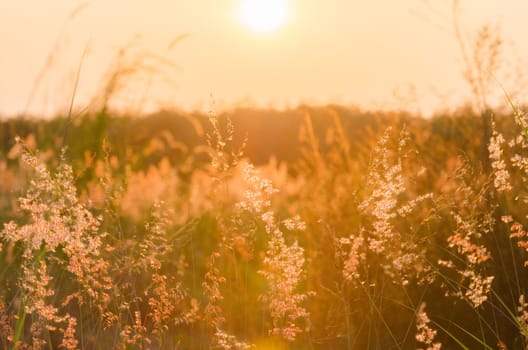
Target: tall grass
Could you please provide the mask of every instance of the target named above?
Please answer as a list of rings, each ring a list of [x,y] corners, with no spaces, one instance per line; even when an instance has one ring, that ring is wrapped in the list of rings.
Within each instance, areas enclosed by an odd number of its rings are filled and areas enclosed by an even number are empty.
[[[526,283],[526,159],[525,116],[516,106],[511,119],[497,118],[488,143],[490,172],[485,171],[479,142],[465,144],[462,153],[448,139],[458,132],[470,141],[474,128],[464,129],[464,118],[423,120],[393,116],[385,126],[371,126],[362,140],[352,136],[354,120],[339,110],[301,111],[297,161],[256,166],[246,155],[255,147],[250,137],[240,136],[234,120],[211,113],[206,124],[191,127],[198,135],[203,127],[209,136],[201,143],[178,144],[171,131],[134,148],[111,142],[107,127],[114,121],[106,114],[71,125],[72,135],[82,129],[98,135],[92,145],[71,144],[70,155],[83,155],[80,159],[52,150],[59,144],[24,136],[0,157],[3,204],[0,255],[0,342],[3,348],[236,349],[312,349],[319,348],[356,349],[525,348],[527,328]],[[16,184],[17,193],[3,190],[9,184]]]

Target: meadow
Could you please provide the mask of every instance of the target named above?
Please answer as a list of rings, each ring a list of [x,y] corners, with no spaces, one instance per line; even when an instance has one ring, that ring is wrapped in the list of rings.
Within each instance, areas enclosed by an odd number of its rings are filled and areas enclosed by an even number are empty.
[[[4,349],[491,349],[525,349],[528,345],[527,263],[527,225],[528,128],[525,114],[514,104],[506,113],[477,114],[468,107],[426,119],[409,113],[368,111],[332,105],[321,107],[302,106],[289,110],[240,109],[218,114],[163,112],[140,117],[124,116],[109,111],[49,119],[12,118],[0,121],[0,347]]]

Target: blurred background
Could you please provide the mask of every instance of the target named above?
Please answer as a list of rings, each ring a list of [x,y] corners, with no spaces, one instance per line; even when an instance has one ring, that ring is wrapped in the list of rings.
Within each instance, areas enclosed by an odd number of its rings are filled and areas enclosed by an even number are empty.
[[[487,25],[502,39],[499,70],[494,73],[509,92],[519,91],[525,84],[525,70],[528,53],[528,26],[524,25],[524,16],[528,11],[528,2],[521,0],[488,1],[468,0],[460,1],[455,15],[452,2],[419,0],[390,1],[286,0],[281,3],[286,13],[283,22],[268,32],[257,31],[239,16],[245,4],[244,0],[151,1],[52,1],[25,0],[3,2],[0,6],[0,114],[6,116],[26,113],[49,116],[67,111],[78,71],[80,75],[75,104],[77,109],[93,107],[117,69],[126,70],[126,84],[115,84],[111,106],[134,113],[169,108],[188,110],[206,110],[212,96],[220,110],[237,106],[287,108],[302,104],[324,104],[333,103],[385,110],[402,108],[427,114],[461,105],[471,98],[472,93],[464,78],[466,67],[454,27],[455,20],[460,23],[460,33],[470,50],[482,26]]]

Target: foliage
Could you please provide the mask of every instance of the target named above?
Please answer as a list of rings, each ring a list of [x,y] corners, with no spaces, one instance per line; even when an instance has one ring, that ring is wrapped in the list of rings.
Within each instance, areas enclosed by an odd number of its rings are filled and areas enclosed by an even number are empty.
[[[172,115],[164,112],[141,119],[107,114],[85,115],[73,121],[63,154],[57,149],[63,142],[57,131],[64,120],[7,120],[2,122],[0,165],[0,286],[0,343],[2,348],[84,348],[158,349],[341,348],[346,349],[523,348],[527,342],[526,199],[526,161],[525,115],[515,106],[515,117],[497,115],[487,146],[491,171],[485,171],[481,140],[483,121],[464,110],[427,120],[404,114],[366,113],[330,106],[323,108],[300,108],[285,112],[242,110],[227,115]]]

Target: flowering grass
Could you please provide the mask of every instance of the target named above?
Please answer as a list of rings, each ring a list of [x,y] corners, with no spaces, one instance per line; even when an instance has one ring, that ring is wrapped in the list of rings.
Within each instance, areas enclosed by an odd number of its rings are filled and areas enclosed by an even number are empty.
[[[256,149],[251,135],[241,135],[234,120],[210,113],[206,124],[193,120],[195,137],[207,132],[201,143],[182,144],[168,131],[133,147],[123,146],[99,129],[95,146],[73,144],[62,153],[33,136],[19,139],[0,156],[1,229],[0,236],[0,347],[4,349],[320,349],[447,349],[451,348],[518,349],[528,345],[527,277],[526,188],[527,163],[526,116],[516,107],[513,117],[496,118],[488,144],[490,170],[485,169],[478,142],[465,142],[463,152],[451,144],[458,136],[473,140],[468,120],[387,118],[384,123],[364,128],[368,136],[352,137],[355,119],[344,116],[343,111],[330,109],[318,114],[304,111],[300,119],[295,161],[257,165],[247,155]],[[76,127],[89,129],[89,120]],[[92,122],[98,124],[104,116],[97,116]]]

